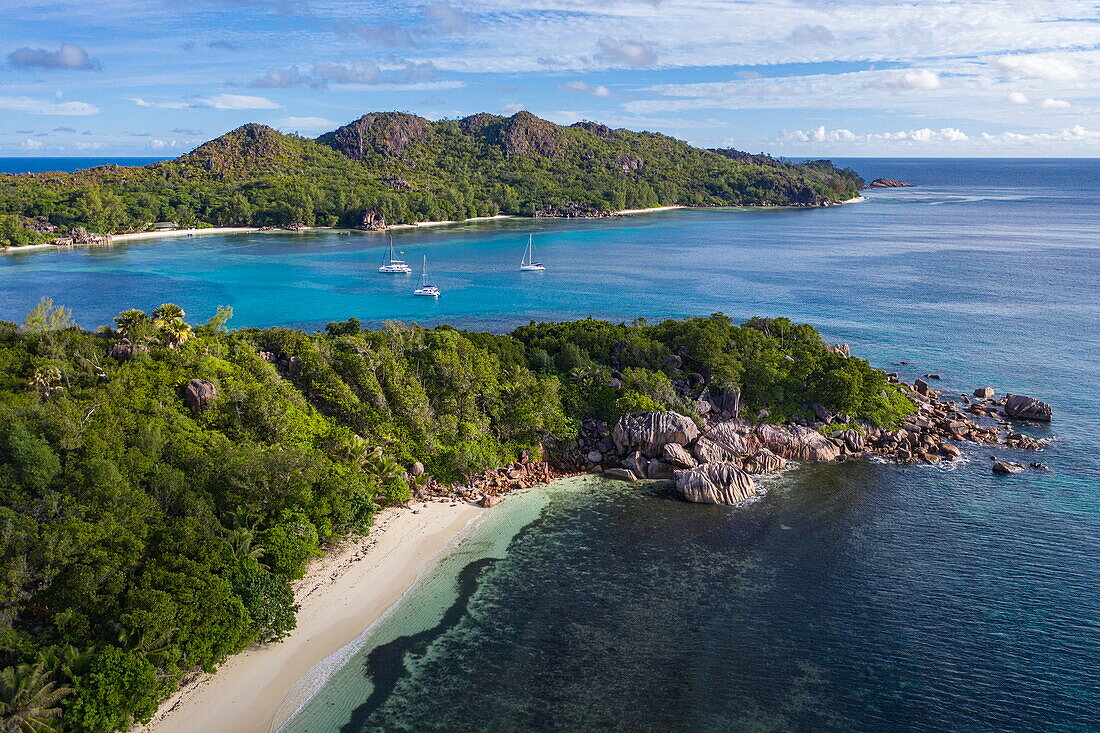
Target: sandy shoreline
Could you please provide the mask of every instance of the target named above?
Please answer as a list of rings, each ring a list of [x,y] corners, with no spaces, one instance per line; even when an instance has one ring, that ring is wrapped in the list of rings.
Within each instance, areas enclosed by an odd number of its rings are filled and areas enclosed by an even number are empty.
[[[287,234],[296,232],[279,228],[273,229],[262,229],[255,227],[206,227],[163,231],[143,232],[111,235],[110,244],[131,242],[173,237],[255,233]],[[388,225],[382,232],[390,230],[413,229],[463,224],[505,219],[520,218],[512,215],[496,215],[457,220],[429,221]],[[673,205],[648,208],[619,210],[614,215],[625,216],[668,211],[689,208],[681,205]],[[68,246],[105,246],[103,245],[73,245],[59,246],[47,244],[37,244],[0,250],[0,253],[13,253],[54,249],[63,249]],[[328,230],[347,231],[331,227],[306,227],[303,231]],[[867,200],[862,195],[839,203],[846,204]]]
[[[621,210],[613,213],[619,215],[629,215],[660,212],[685,208],[685,206],[677,205],[673,205],[671,206],[665,206],[646,208]]]
[[[163,703],[151,722],[133,730],[161,733],[182,733],[194,731],[249,733],[267,733],[281,726],[315,690],[313,684],[297,684],[316,666],[352,642],[404,595],[422,574],[431,567],[436,556],[462,533],[484,509],[464,503],[434,502],[414,505],[414,510],[393,508],[383,511],[368,537],[344,543],[309,567],[306,577],[295,585],[295,597],[300,606],[297,628],[280,643],[247,649],[221,665],[216,675],[199,674]]]

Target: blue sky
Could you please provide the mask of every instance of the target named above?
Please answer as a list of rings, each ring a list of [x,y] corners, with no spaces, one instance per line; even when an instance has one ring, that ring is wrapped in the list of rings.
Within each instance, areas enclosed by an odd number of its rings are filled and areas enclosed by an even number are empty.
[[[0,155],[176,155],[246,122],[259,122],[312,137],[371,111],[404,110],[435,119],[486,111],[509,114],[521,108],[565,125],[586,118],[629,129],[661,131],[703,146],[723,146],[795,156],[1100,156],[1100,6],[1096,2],[980,0],[882,1],[574,0],[434,0],[430,2],[339,0],[5,0],[0,35]]]

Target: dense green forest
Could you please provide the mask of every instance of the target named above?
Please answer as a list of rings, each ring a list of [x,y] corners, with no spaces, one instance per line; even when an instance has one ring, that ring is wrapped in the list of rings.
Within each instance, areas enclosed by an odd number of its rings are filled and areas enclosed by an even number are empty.
[[[73,173],[0,175],[0,247],[44,242],[78,225],[102,234],[144,230],[151,222],[170,221],[183,226],[255,225],[359,226],[367,213],[381,215],[387,223],[461,219],[500,214],[528,216],[594,215],[618,210],[666,205],[818,205],[855,197],[863,182],[856,173],[824,161],[796,164],[730,150],[708,151],[660,134],[613,129],[586,121],[564,128],[522,111],[508,118],[487,114],[435,122],[404,113],[372,113],[314,140],[284,134],[260,124],[245,125],[176,159],[141,167],[103,166]]]
[[[65,309],[44,300],[20,325],[0,321],[0,723],[4,730],[112,731],[147,719],[188,670],[211,669],[250,644],[277,640],[295,626],[292,582],[331,542],[367,531],[380,507],[407,501],[417,482],[405,468],[420,460],[434,479],[457,483],[477,471],[508,463],[524,452],[551,454],[576,440],[579,420],[665,406],[693,414],[692,402],[707,392],[740,387],[748,409],[768,409],[777,422],[806,413],[809,400],[882,424],[896,424],[912,407],[877,369],[830,351],[811,326],[758,318],[739,326],[726,316],[627,325],[595,320],[531,324],[506,335],[394,324],[367,331],[354,318],[313,334],[282,328],[228,330],[229,308],[193,327],[179,307],[165,303],[149,313],[129,309],[94,334],[75,327]]]

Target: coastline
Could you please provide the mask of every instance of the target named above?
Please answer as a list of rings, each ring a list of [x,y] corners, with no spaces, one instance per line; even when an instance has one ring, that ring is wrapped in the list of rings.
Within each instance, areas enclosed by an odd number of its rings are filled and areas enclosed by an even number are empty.
[[[108,244],[76,244],[59,246],[50,244],[37,244],[18,247],[0,248],[0,254],[12,254],[24,252],[50,250],[59,250],[71,247],[96,246],[108,246],[115,244],[175,237],[255,233],[272,234],[298,232],[282,228],[236,227],[205,227],[162,231],[129,233],[110,235]],[[416,222],[408,224],[392,224],[380,230],[361,230],[367,233],[377,233],[391,230],[416,229],[507,219],[524,218],[517,215],[502,215],[475,217],[463,220],[448,220]],[[669,211],[690,208],[681,204],[637,209],[626,209],[612,212],[613,216],[628,216]],[[339,230],[335,227],[324,227],[316,226],[303,228],[297,231]],[[863,195],[839,202],[837,204],[847,204],[868,200]]]
[[[310,684],[299,684],[314,668],[358,638],[362,632],[385,615],[432,565],[436,557],[456,540],[484,510],[472,504],[444,502],[414,503],[415,510],[394,507],[383,511],[367,536],[343,543],[310,566],[305,577],[295,584],[295,600],[300,606],[295,630],[279,643],[251,647],[229,658],[214,675],[200,673],[184,682],[180,689],[163,703],[149,724],[132,728],[143,733],[184,733],[197,730],[267,733],[280,727],[314,691]]]

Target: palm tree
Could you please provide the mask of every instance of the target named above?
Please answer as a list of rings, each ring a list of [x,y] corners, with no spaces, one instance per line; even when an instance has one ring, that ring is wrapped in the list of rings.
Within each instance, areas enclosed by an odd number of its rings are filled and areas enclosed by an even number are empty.
[[[189,339],[192,334],[192,329],[184,320],[186,313],[181,307],[175,304],[165,303],[153,310],[152,315],[153,322],[161,332],[165,345],[171,348],[177,348]]]
[[[144,311],[137,309],[129,309],[123,311],[113,319],[116,325],[116,331],[121,335],[128,336],[132,336],[137,327],[149,322],[149,317]]]
[[[192,336],[192,331],[191,326],[179,319],[175,319],[161,323],[160,328],[165,345],[171,348],[177,348],[187,341]]]
[[[4,733],[49,733],[59,730],[56,723],[63,712],[58,702],[73,691],[69,688],[59,686],[51,678],[51,672],[47,670],[45,663],[41,661],[35,664],[20,664],[0,671],[0,724]]]
[[[246,558],[259,559],[264,553],[263,547],[255,543],[255,533],[250,529],[243,527],[239,527],[226,532],[226,540],[233,558],[239,562]]]
[[[391,456],[384,456],[373,452],[363,463],[363,470],[369,475],[373,477],[382,485],[387,485],[400,478],[404,475],[405,471]]]
[[[165,303],[153,310],[152,317],[155,321],[164,322],[174,320],[183,320],[186,315],[185,311],[178,305],[170,303]]]

